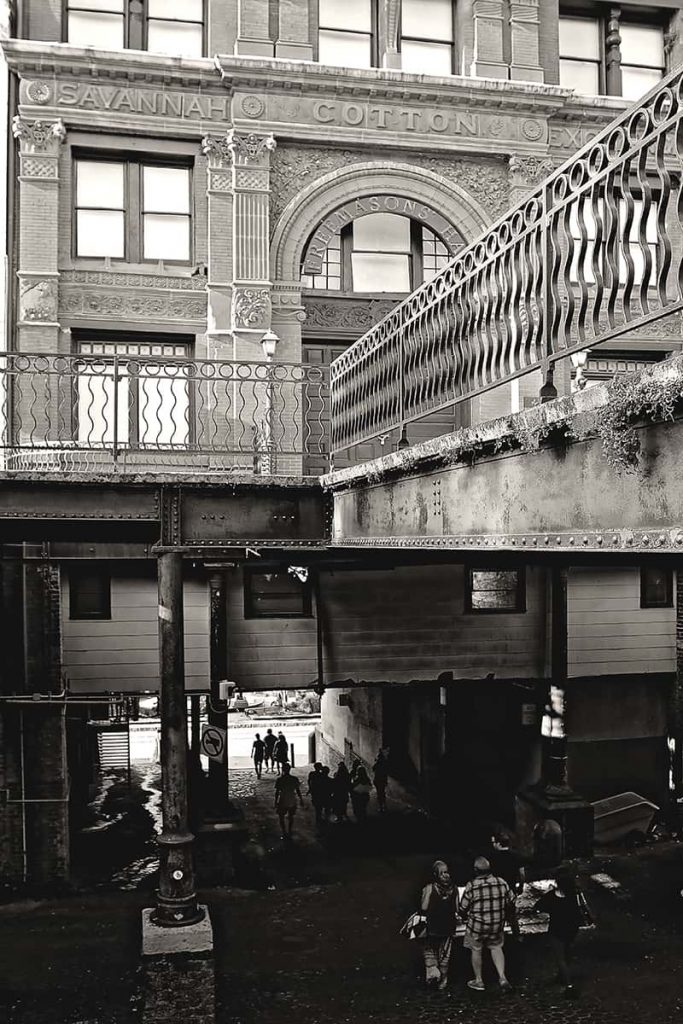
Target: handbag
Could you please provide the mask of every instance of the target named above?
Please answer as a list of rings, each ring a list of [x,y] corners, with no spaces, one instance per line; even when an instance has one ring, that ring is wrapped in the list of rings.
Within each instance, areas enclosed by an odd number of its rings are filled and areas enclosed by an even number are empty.
[[[584,893],[580,889],[577,892],[577,901],[580,917],[580,924],[579,926],[581,930],[590,930],[596,928],[596,923]]]
[[[421,939],[425,938],[427,934],[427,923],[426,916],[418,911],[410,915],[400,930],[398,934],[406,935],[410,940]]]

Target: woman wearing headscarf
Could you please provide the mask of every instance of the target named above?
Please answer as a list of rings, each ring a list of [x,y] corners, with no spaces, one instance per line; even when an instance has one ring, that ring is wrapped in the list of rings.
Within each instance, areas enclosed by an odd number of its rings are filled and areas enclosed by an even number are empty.
[[[422,890],[421,909],[426,918],[426,936],[423,941],[423,953],[425,966],[426,984],[430,987],[444,990],[448,983],[448,971],[453,939],[456,930],[458,909],[458,891],[451,878],[448,866],[443,860],[437,860],[432,867],[432,881]]]

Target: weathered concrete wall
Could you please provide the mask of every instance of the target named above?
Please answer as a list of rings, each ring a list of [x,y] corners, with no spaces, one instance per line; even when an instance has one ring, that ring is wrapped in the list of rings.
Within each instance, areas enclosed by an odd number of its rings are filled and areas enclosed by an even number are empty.
[[[683,476],[678,472],[683,424],[679,421],[641,426],[642,452],[637,472],[617,472],[604,458],[599,439],[590,437],[538,449],[483,456],[472,465],[462,461],[472,444],[502,447],[515,432],[575,421],[577,428],[610,400],[605,388],[599,386],[579,395],[443,438],[352,470],[343,470],[325,478],[325,484],[334,490],[333,538],[337,543],[364,546],[487,548],[514,550],[683,550]],[[452,457],[454,465],[434,470],[434,463]]]

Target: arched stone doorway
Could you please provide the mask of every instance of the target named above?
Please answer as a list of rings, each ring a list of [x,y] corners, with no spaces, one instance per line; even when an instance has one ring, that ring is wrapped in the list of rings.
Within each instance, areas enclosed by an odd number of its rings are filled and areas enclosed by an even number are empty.
[[[474,239],[485,228],[487,219],[481,207],[465,190],[429,171],[412,166],[377,162],[353,166],[323,176],[290,201],[275,226],[271,246],[271,272],[273,280],[273,328],[283,341],[282,356],[322,366],[326,374],[331,361],[368,330],[410,292],[437,273],[461,247]],[[336,458],[336,466],[373,458],[391,451],[398,438],[387,435]],[[450,410],[433,423],[420,425],[421,435],[410,438],[413,442],[461,426],[460,412]],[[322,472],[322,465],[310,465],[309,472]]]

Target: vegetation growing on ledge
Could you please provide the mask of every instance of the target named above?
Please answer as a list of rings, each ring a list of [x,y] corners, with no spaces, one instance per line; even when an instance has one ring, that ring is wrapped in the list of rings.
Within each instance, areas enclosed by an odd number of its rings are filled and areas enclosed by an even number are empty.
[[[637,426],[638,422],[645,420],[654,422],[674,419],[676,408],[683,398],[683,366],[678,362],[672,364],[670,373],[664,378],[649,371],[639,375],[633,374],[614,378],[607,386],[609,402],[596,416],[596,430],[602,444],[602,452],[609,464],[619,471],[635,471],[638,465],[641,444]]]
[[[683,359],[674,359],[643,373],[616,377],[606,386],[607,402],[591,409],[582,409],[581,404],[564,399],[562,407],[557,403],[511,416],[499,422],[500,430],[493,432],[480,428],[465,429],[455,434],[449,434],[420,446],[410,447],[397,452],[365,474],[364,479],[371,484],[418,470],[427,471],[458,464],[473,465],[479,458],[495,456],[502,453],[532,453],[547,445],[558,447],[574,442],[598,437],[605,459],[617,472],[633,472],[637,469],[641,447],[639,423],[672,420],[683,402]]]

